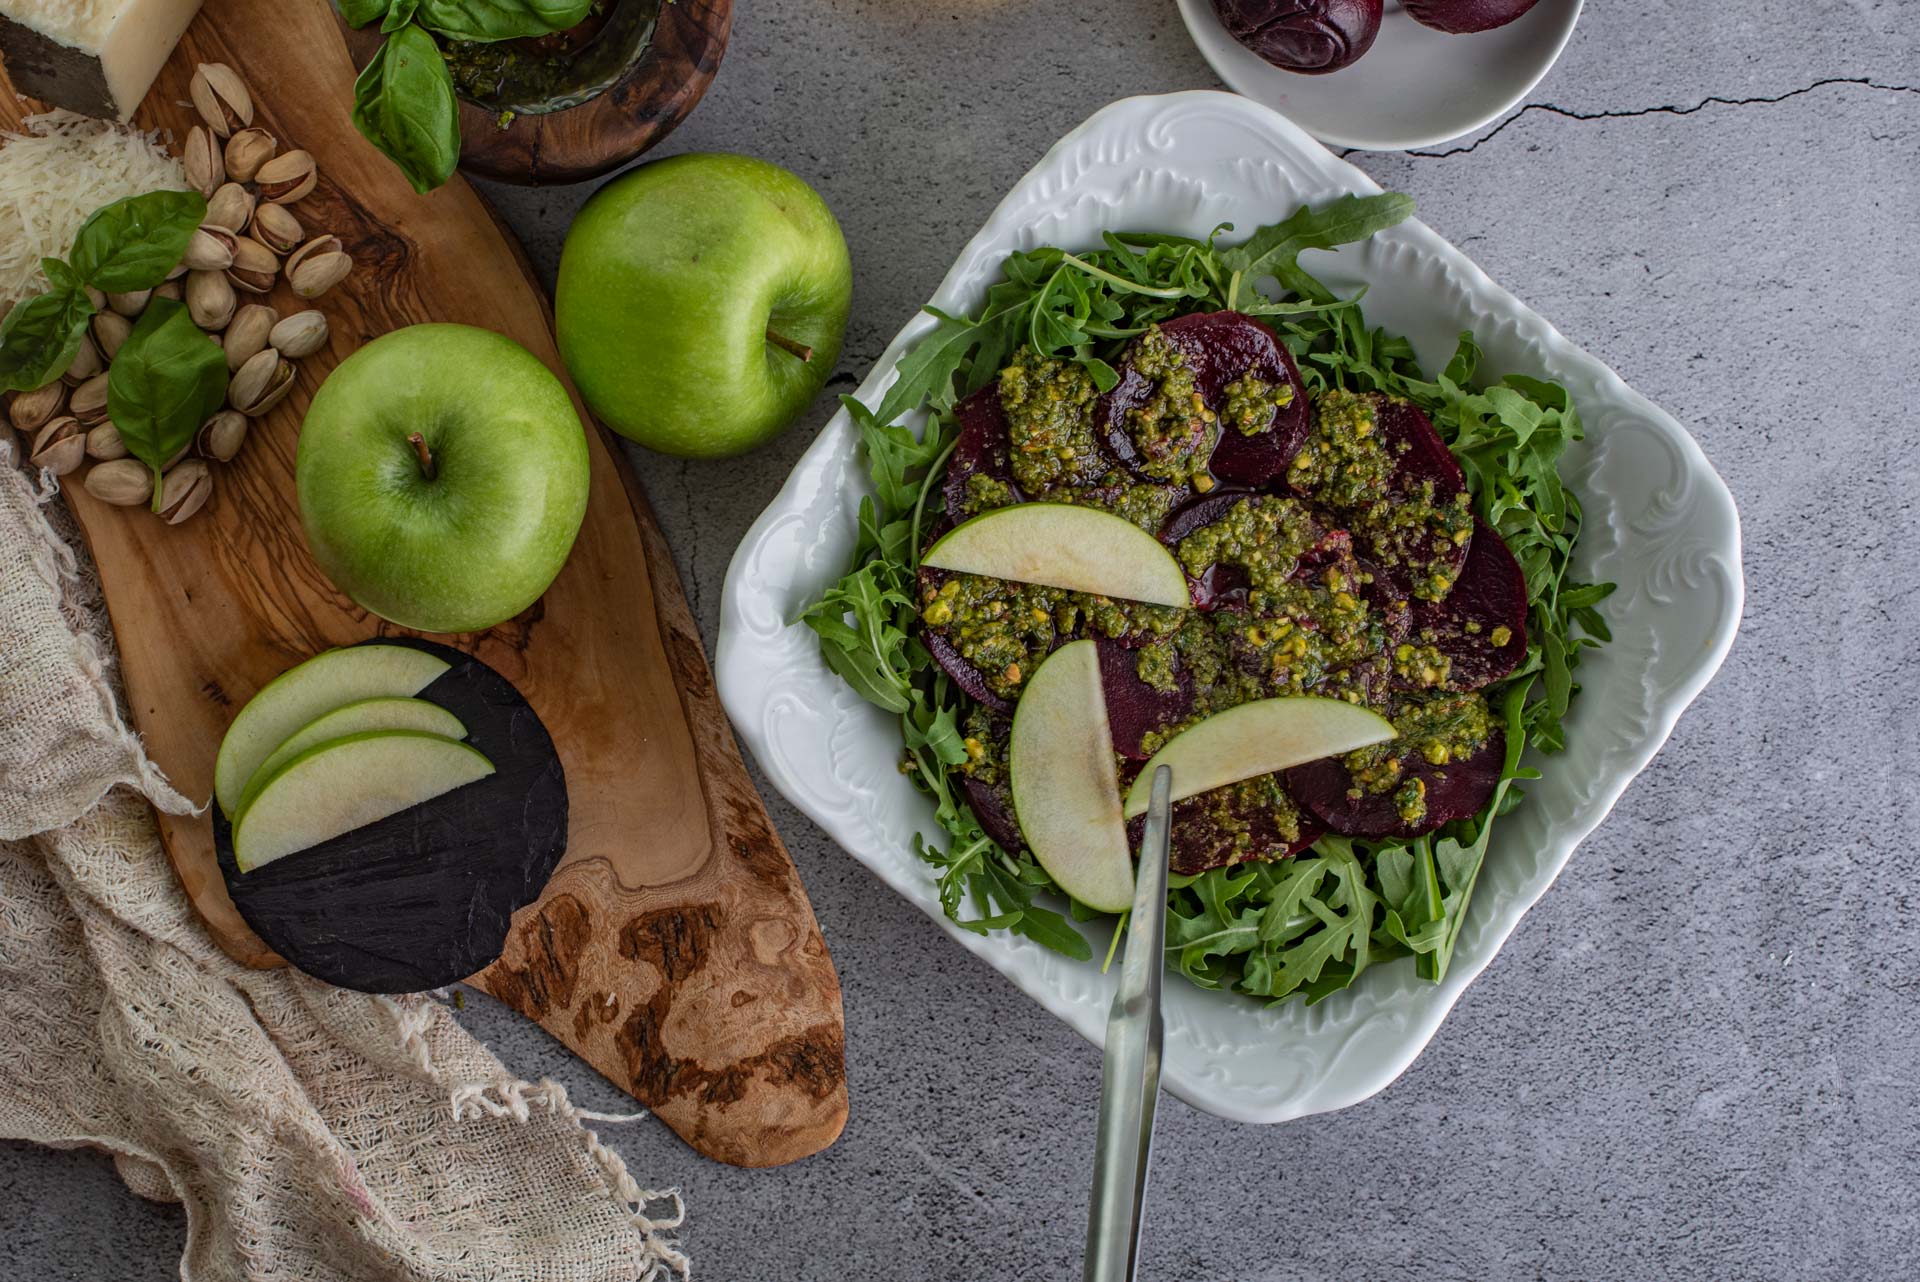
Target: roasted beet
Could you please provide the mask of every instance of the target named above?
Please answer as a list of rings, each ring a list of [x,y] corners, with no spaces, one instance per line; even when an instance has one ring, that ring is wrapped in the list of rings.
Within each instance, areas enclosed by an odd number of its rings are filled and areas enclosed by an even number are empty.
[[[963,774],[961,780],[967,801],[985,833],[1005,851],[1016,852],[1024,848],[1025,842],[1019,826],[1008,786],[1004,782],[990,785]]]
[[[1403,7],[1411,17],[1425,26],[1451,34],[1463,34],[1487,31],[1513,22],[1530,10],[1538,0],[1403,0]]]
[[[1194,376],[1196,389],[1209,410],[1222,412],[1228,386],[1248,374],[1272,386],[1291,388],[1292,400],[1276,411],[1266,429],[1250,434],[1229,427],[1222,430],[1208,465],[1218,481],[1249,487],[1263,485],[1282,477],[1310,427],[1311,417],[1305,391],[1290,353],[1270,327],[1242,313],[1223,311],[1185,316],[1161,324],[1161,332],[1186,361]],[[1105,397],[1101,412],[1107,427],[1107,446],[1117,458],[1137,470],[1140,461],[1126,427],[1126,415],[1150,399],[1156,385],[1123,361],[1120,383]]]
[[[1175,802],[1171,811],[1169,866],[1172,873],[1191,876],[1238,863],[1268,861],[1291,857],[1313,845],[1326,831],[1325,827],[1283,795],[1282,804],[1290,808],[1291,815],[1276,814],[1272,807],[1264,805],[1248,806],[1234,803],[1226,788]],[[1144,836],[1144,817],[1137,817],[1128,824],[1129,843],[1137,851]],[[1299,835],[1289,842],[1279,828],[1282,818],[1288,818]],[[1248,841],[1243,849],[1236,840],[1243,829]]]
[[[1175,690],[1162,692],[1147,684],[1138,675],[1139,652],[1103,639],[1097,642],[1100,673],[1112,740],[1116,751],[1133,760],[1144,761],[1151,756],[1142,742],[1149,735],[1190,716],[1194,705],[1194,685],[1191,675],[1175,667]]]
[[[1432,646],[1449,660],[1446,679],[1437,688],[1453,691],[1474,691],[1506,676],[1525,658],[1527,643],[1528,594],[1523,570],[1496,530],[1477,519],[1465,562],[1451,593],[1440,603],[1417,601],[1412,606],[1412,629],[1406,640],[1417,646]]]
[[[1334,832],[1369,838],[1417,836],[1478,812],[1488,801],[1498,781],[1505,754],[1504,732],[1483,699],[1474,693],[1397,697],[1386,711],[1401,737],[1355,756],[1381,755],[1369,767],[1386,783],[1377,789],[1364,787],[1350,770],[1348,757],[1327,758],[1286,771],[1287,792]],[[1402,816],[1400,792],[1416,787],[1425,812],[1412,821]]]
[[[1266,61],[1282,69],[1307,74],[1320,74],[1340,70],[1364,55],[1376,37],[1382,20],[1383,0],[1214,0],[1215,10],[1229,34]]]
[[[948,519],[957,525],[973,514],[966,502],[969,477],[981,474],[1007,485],[1017,500],[1021,496],[1013,484],[1009,455],[1007,420],[999,399],[997,384],[990,384],[956,404],[954,413],[960,428],[948,465],[943,493]]]
[[[1004,714],[1011,714],[1014,703],[995,694],[988,685],[981,672],[963,658],[940,631],[929,628],[924,631],[923,638],[932,657],[963,692],[989,708]]]

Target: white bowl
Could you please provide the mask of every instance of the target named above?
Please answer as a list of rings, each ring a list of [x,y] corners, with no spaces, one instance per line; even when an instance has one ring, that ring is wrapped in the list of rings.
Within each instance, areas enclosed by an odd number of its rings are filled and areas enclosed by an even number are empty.
[[[1584,0],[1542,0],[1518,20],[1489,32],[1453,36],[1416,23],[1395,0],[1389,0],[1375,44],[1357,62],[1339,72],[1307,76],[1274,67],[1232,38],[1217,17],[1211,0],[1178,0],[1189,34],[1214,71],[1234,90],[1278,111],[1330,147],[1393,150],[1427,146],[1473,132],[1501,115],[1527,95],[1559,57],[1574,27]]]
[[[1266,1123],[1350,1105],[1381,1089],[1413,1061],[1453,1004],[1654,752],[1727,653],[1743,598],[1737,517],[1729,492],[1685,430],[1501,288],[1423,224],[1409,221],[1358,246],[1312,255],[1306,265],[1343,293],[1367,284],[1366,319],[1407,336],[1429,370],[1446,361],[1461,329],[1472,329],[1485,349],[1487,373],[1519,372],[1560,382],[1570,390],[1589,434],[1564,460],[1588,521],[1574,568],[1581,577],[1619,583],[1605,610],[1616,639],[1581,664],[1582,692],[1568,721],[1569,751],[1536,764],[1546,771],[1519,809],[1499,823],[1446,979],[1429,985],[1404,961],[1372,967],[1354,986],[1309,1009],[1297,1001],[1275,1007],[1169,980],[1164,1083],[1185,1101],[1225,1117]],[[845,570],[855,540],[857,503],[869,490],[853,426],[844,411],[832,418],[738,548],[726,577],[717,660],[718,689],[734,724],[776,787],[853,855],[975,953],[1096,1044],[1102,1041],[1114,977],[1010,935],[975,936],[945,921],[931,869],[912,853],[915,834],[942,842],[928,802],[896,768],[903,752],[898,721],[862,700],[826,668],[811,631],[791,621]],[[1246,232],[1306,204],[1380,188],[1268,109],[1226,93],[1194,92],[1118,101],[1063,139],[1019,182],[960,256],[932,301],[945,311],[973,311],[1010,251],[1040,246],[1097,247],[1102,228],[1205,234],[1223,220]],[[936,323],[924,313],[911,318],[857,392],[876,406],[903,353]]]

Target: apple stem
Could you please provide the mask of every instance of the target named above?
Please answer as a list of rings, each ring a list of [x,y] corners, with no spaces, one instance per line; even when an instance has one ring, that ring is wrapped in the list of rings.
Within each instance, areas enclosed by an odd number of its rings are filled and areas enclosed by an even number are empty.
[[[792,354],[803,362],[811,362],[813,355],[813,348],[788,337],[769,327],[765,335],[768,342]]]
[[[424,478],[429,481],[435,480],[436,467],[430,450],[422,433],[416,432],[409,435],[407,439],[413,446]]]

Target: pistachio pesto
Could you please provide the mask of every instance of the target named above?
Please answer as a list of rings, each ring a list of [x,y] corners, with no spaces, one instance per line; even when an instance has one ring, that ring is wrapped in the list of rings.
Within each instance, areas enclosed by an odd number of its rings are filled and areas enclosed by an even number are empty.
[[[980,672],[989,689],[1002,698],[1014,699],[1040,661],[1063,640],[1083,635],[1117,638],[1141,635],[1158,638],[1177,630],[1185,611],[1097,595],[968,574],[953,574],[943,582],[925,581],[921,590],[920,617],[927,627],[940,629],[958,654]]]
[[[1125,412],[1124,429],[1138,456],[1140,469],[1151,478],[1172,484],[1193,483],[1197,490],[1212,488],[1206,467],[1219,435],[1219,419],[1200,396],[1190,362],[1155,324],[1138,339],[1131,358],[1133,369],[1154,385],[1146,402]]]
[[[1294,388],[1289,384],[1276,385],[1267,383],[1250,372],[1224,386],[1222,393],[1223,401],[1220,418],[1227,429],[1237,431],[1243,435],[1255,435],[1270,428],[1277,411],[1294,403]]]
[[[1392,793],[1396,812],[1408,824],[1419,824],[1427,814],[1425,780],[1407,774],[1406,762],[1415,761],[1437,768],[1467,759],[1487,745],[1495,730],[1493,715],[1483,695],[1475,692],[1407,698],[1398,702],[1388,713],[1398,735],[1396,739],[1351,753],[1344,759],[1351,783],[1349,797]]]
[[[1099,478],[1107,470],[1095,440],[1095,412],[1099,391],[1082,365],[1072,360],[1042,359],[1029,347],[1023,347],[999,374],[999,396],[1008,424],[1010,465],[1014,481],[1031,496],[1057,486],[1086,486]]]

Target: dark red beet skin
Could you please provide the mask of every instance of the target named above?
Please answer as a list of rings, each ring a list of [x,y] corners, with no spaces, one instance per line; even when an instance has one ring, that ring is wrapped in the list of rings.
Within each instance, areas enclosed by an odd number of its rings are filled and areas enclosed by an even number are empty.
[[[1221,311],[1180,317],[1162,324],[1161,331],[1192,367],[1198,392],[1209,409],[1220,410],[1226,387],[1249,372],[1269,384],[1293,388],[1293,401],[1277,411],[1268,429],[1250,436],[1231,429],[1223,433],[1211,457],[1210,469],[1219,482],[1250,487],[1264,485],[1281,477],[1304,441],[1312,421],[1308,400],[1293,359],[1277,335],[1265,323],[1236,312]],[[1120,384],[1103,398],[1102,414],[1107,425],[1107,446],[1123,463],[1134,464],[1137,454],[1125,428],[1125,414],[1150,398],[1154,385],[1123,361]]]
[[[1516,20],[1534,7],[1538,0],[1403,0],[1403,7],[1411,17],[1425,26],[1451,34],[1469,34],[1498,28]]]
[[[1474,815],[1487,803],[1498,781],[1505,754],[1504,733],[1497,729],[1483,749],[1463,761],[1437,767],[1417,758],[1403,759],[1404,777],[1425,780],[1427,813],[1423,821],[1413,826],[1401,821],[1391,792],[1349,797],[1350,777],[1342,758],[1330,758],[1289,769],[1284,777],[1288,791],[1304,809],[1334,832],[1363,838],[1414,837],[1430,832],[1446,823]]]
[[[966,519],[964,503],[968,478],[979,472],[1012,485],[1007,420],[1000,401],[997,383],[992,383],[959,402],[953,410],[960,429],[949,463],[943,492],[948,518],[956,525]]]
[[[1382,20],[1383,0],[1214,0],[1214,9],[1231,36],[1266,61],[1282,69],[1307,74],[1322,74],[1343,69],[1366,53],[1377,35]]]
[[[1301,814],[1299,839],[1289,844],[1280,833],[1270,810],[1234,813],[1232,817],[1248,824],[1251,853],[1241,856],[1235,845],[1233,832],[1219,825],[1209,813],[1213,794],[1209,793],[1174,803],[1171,813],[1169,869],[1176,874],[1191,876],[1238,862],[1268,861],[1292,857],[1314,844],[1327,830],[1308,814]],[[1137,852],[1144,835],[1144,815],[1128,822],[1129,843]]]
[[[1008,852],[1017,852],[1025,847],[1025,841],[1018,824],[1009,789],[1005,784],[987,785],[969,776],[962,775],[961,780],[968,804],[988,836]]]
[[[1142,744],[1146,736],[1186,718],[1192,711],[1194,700],[1193,680],[1185,671],[1176,672],[1176,689],[1168,692],[1157,690],[1138,677],[1138,653],[1107,640],[1098,640],[1099,668],[1114,750],[1133,760],[1144,761],[1150,756]]]
[[[1475,691],[1508,675],[1526,656],[1528,599],[1524,571],[1495,529],[1478,519],[1460,575],[1446,599],[1437,603],[1414,601],[1412,609],[1412,636],[1416,642],[1433,645],[1450,659],[1448,680],[1439,688],[1459,692]],[[1512,634],[1505,645],[1495,646],[1489,638],[1501,626]]]

